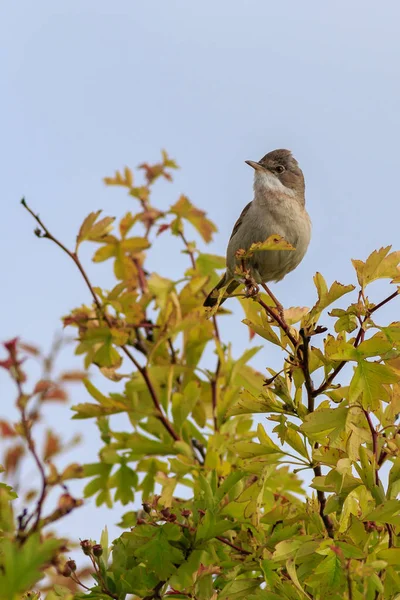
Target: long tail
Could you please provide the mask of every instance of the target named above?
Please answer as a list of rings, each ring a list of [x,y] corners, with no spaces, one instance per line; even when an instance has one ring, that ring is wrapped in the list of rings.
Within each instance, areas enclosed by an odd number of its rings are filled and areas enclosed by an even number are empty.
[[[203,306],[213,308],[218,302],[218,291],[226,285],[226,273],[210,293],[205,300]],[[227,297],[231,295],[240,284],[234,280],[228,285],[224,296],[219,303],[220,306],[227,298]]]

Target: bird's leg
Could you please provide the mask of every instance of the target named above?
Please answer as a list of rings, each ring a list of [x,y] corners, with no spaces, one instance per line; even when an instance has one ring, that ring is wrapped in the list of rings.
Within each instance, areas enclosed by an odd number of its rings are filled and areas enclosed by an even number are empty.
[[[246,288],[246,292],[245,290],[246,297],[253,297],[258,295],[259,291],[259,287],[253,279],[246,279],[245,282]]]
[[[265,283],[261,283],[261,285],[266,292],[275,304],[276,308],[279,314],[283,319],[284,315],[284,309],[282,305],[273,294]]]

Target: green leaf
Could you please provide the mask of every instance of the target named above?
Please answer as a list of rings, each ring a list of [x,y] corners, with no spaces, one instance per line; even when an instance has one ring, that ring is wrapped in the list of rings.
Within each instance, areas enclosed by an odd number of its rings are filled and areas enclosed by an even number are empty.
[[[345,576],[343,567],[339,556],[330,549],[328,556],[316,567],[312,580],[316,588],[322,591],[332,591],[339,590],[344,584],[344,580]]]
[[[117,487],[115,494],[114,501],[120,501],[123,506],[134,501],[134,490],[136,490],[138,483],[138,474],[125,464],[122,463],[120,467],[114,475],[109,479],[109,488]]]
[[[250,330],[257,334],[261,337],[274,344],[282,348],[282,344],[279,338],[273,330],[271,326],[267,322],[262,326],[257,324],[246,318],[241,321],[250,328]]]
[[[242,579],[235,579],[229,582],[218,595],[218,600],[238,600],[242,598],[247,598],[249,594],[257,590],[262,582],[262,580],[258,578]]]
[[[174,283],[168,279],[162,277],[155,273],[152,273],[148,279],[148,283],[149,289],[156,299],[157,305],[160,309],[165,308],[171,293],[174,288]]]
[[[122,362],[122,358],[111,342],[107,342],[100,347],[94,354],[92,362],[100,367],[113,367],[118,368]]]
[[[30,590],[43,576],[43,569],[51,560],[56,554],[61,545],[60,541],[56,539],[41,540],[39,533],[30,536],[23,545],[13,540],[5,538],[1,538],[0,543],[2,567],[0,570],[0,593],[1,597],[10,600],[14,600],[16,596]]]
[[[285,540],[278,543],[275,548],[272,558],[275,561],[286,561],[289,559],[294,558],[298,550],[302,545],[305,541],[298,538],[298,539],[289,540]]]
[[[328,306],[344,295],[354,290],[356,286],[350,285],[344,285],[336,281],[332,285],[328,290],[325,280],[321,274],[317,272],[314,278],[314,282],[317,289],[318,297],[317,302],[311,310],[308,316],[305,317],[306,322],[311,321],[317,316]]]
[[[319,440],[323,441],[326,436],[336,430],[340,431],[344,429],[348,413],[348,407],[342,406],[336,409],[326,408],[321,408],[307,415],[303,423],[300,427],[301,431],[314,440]]]
[[[295,562],[293,558],[291,558],[286,561],[286,567],[287,571],[297,590],[306,598],[310,600],[312,600],[312,599],[305,591],[301,585],[298,578],[295,565]]]
[[[387,389],[383,385],[398,382],[398,375],[394,372],[392,368],[386,365],[364,360],[358,363],[351,381],[349,391],[349,404],[355,404],[361,396],[362,406],[366,409],[376,410],[379,406],[379,400],[389,400]]]
[[[377,554],[378,559],[384,560],[386,562],[390,565],[393,565],[398,567],[400,564],[400,548],[388,548],[386,549],[380,550]]]
[[[379,506],[367,515],[365,516],[365,520],[391,524],[396,526],[400,526],[400,500],[395,499],[389,500]]]
[[[200,253],[196,260],[196,267],[201,275],[210,275],[217,269],[221,269],[225,268],[226,264],[226,259],[225,257],[209,254]]]
[[[145,563],[150,570],[154,571],[161,580],[166,580],[174,573],[176,569],[184,560],[184,555],[182,551],[169,543],[167,536],[163,528],[159,528],[151,539],[135,550],[134,555]]]

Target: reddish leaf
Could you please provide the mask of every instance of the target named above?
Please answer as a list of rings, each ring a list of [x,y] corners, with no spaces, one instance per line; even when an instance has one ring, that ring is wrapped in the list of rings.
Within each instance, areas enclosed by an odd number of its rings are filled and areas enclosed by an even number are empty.
[[[164,232],[165,231],[170,228],[170,225],[168,224],[163,224],[161,225],[160,225],[157,231],[157,236]]]
[[[15,431],[7,421],[1,420],[0,421],[0,433],[2,437],[14,437],[17,435]]]
[[[62,381],[68,381],[77,382],[81,381],[87,377],[87,373],[86,373],[82,371],[68,371],[62,373],[59,378]]]
[[[21,445],[17,445],[8,449],[5,455],[4,460],[4,466],[6,471],[10,474],[16,471],[19,465],[21,459],[25,453],[25,448]]]
[[[49,430],[46,433],[46,437],[44,445],[43,453],[43,457],[45,461],[49,460],[51,458],[60,451],[61,448],[60,439]]]

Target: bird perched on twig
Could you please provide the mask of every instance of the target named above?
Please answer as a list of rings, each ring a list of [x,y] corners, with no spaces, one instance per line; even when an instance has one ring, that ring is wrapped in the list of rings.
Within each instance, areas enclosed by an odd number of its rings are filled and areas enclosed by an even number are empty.
[[[235,275],[235,269],[239,263],[236,253],[239,249],[248,250],[253,243],[263,242],[274,233],[280,235],[296,249],[291,251],[277,250],[256,252],[252,257],[246,259],[246,265],[254,282],[258,284],[264,284],[271,281],[280,281],[291,271],[297,267],[303,258],[309,245],[311,233],[311,222],[305,207],[305,183],[303,173],[290,151],[285,149],[278,149],[267,154],[258,162],[244,161],[254,169],[254,199],[243,210],[233,229],[228,245],[226,258],[227,270],[220,281],[207,297],[204,303],[204,307],[212,307],[225,301],[242,282]],[[219,292],[222,288],[226,288],[224,295],[219,301]]]

